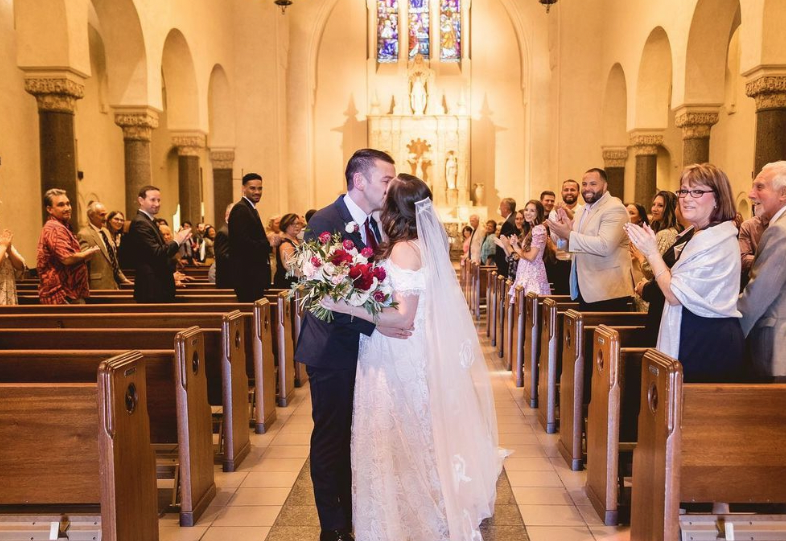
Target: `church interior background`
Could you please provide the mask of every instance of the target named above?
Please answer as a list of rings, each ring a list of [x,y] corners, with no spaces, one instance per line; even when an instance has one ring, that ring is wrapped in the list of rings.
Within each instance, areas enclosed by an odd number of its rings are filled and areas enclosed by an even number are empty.
[[[786,157],[786,43],[780,30],[786,25],[786,4],[776,0],[560,0],[548,11],[536,0],[296,0],[284,13],[270,0],[0,0],[0,200],[0,224],[13,228],[17,247],[30,258],[40,229],[42,189],[63,186],[80,206],[79,221],[88,200],[100,199],[111,209],[135,210],[135,192],[148,182],[162,187],[162,214],[221,224],[225,205],[239,196],[241,174],[254,170],[266,177],[261,216],[304,211],[330,203],[344,188],[343,167],[353,150],[370,145],[391,152],[400,171],[419,175],[430,183],[446,222],[463,222],[472,212],[495,219],[503,196],[523,202],[594,166],[607,167],[612,193],[624,200],[648,203],[656,188],[674,189],[683,164],[711,160],[729,173],[742,215],[750,215],[745,195],[753,174],[763,163]]]

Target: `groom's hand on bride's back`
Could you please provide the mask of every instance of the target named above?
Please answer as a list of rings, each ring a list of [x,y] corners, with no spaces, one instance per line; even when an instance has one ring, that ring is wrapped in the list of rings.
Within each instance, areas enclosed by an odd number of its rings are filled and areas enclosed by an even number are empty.
[[[411,336],[414,329],[414,327],[406,329],[391,327],[376,326],[375,330],[388,337],[400,339],[406,339]]]

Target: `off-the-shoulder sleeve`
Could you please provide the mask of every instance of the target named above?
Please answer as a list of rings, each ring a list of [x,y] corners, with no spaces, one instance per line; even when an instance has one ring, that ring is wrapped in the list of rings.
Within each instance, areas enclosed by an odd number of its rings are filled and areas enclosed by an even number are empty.
[[[546,245],[547,235],[547,231],[544,225],[541,224],[534,227],[533,231],[532,242],[532,246],[538,249],[542,249]]]

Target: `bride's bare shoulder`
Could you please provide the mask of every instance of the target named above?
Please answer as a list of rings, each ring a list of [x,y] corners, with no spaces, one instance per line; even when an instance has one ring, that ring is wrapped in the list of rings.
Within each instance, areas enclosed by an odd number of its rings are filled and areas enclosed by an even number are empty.
[[[420,248],[417,241],[413,241],[397,242],[393,247],[390,256],[390,261],[398,267],[402,269],[416,271],[420,269],[422,265],[420,252]]]

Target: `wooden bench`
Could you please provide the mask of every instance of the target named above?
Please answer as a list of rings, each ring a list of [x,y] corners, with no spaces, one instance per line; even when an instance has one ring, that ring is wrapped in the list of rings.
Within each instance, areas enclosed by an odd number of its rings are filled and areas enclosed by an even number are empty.
[[[201,292],[190,293],[178,291],[174,303],[230,303],[237,302],[236,295],[212,295]],[[134,303],[133,294],[128,294],[123,295],[115,294],[105,295],[101,294],[92,295],[86,300],[88,304],[103,304]],[[39,304],[39,298],[37,294],[18,294],[19,305]]]
[[[220,328],[203,328],[205,355],[204,355],[208,389],[208,400],[211,405],[223,407],[223,440],[222,451],[217,458],[222,462],[224,471],[234,471],[250,451],[248,401],[248,383],[243,342],[244,338],[241,313],[236,312],[222,316]],[[161,328],[162,321],[144,317],[149,315],[127,314],[111,318],[107,315],[96,315],[104,321],[105,327],[96,326],[92,328],[41,328],[48,323],[46,316],[39,316],[38,328],[0,328],[0,349],[130,349],[142,345],[147,348],[162,349],[172,348],[176,334],[183,328]],[[123,319],[128,325],[139,324],[143,327],[121,327]],[[72,316],[73,322],[80,321],[89,316]],[[197,319],[187,319],[191,323]]]
[[[692,539],[715,538],[718,529],[726,529],[726,539],[733,527],[736,539],[786,539],[785,515],[764,515],[762,524],[751,514],[710,516],[680,515],[680,502],[765,503],[786,504],[786,384],[683,384],[681,363],[651,349],[644,355],[640,392],[640,410],[638,418],[638,442],[633,454],[633,473],[631,527],[631,539],[647,541],[680,539],[680,526],[695,529]],[[781,524],[768,521],[776,518]]]
[[[486,334],[489,339],[492,346],[496,346],[496,325],[497,303],[498,299],[497,294],[497,274],[496,270],[492,270],[488,277],[487,290],[487,303],[486,316],[487,320],[486,329]]]
[[[509,349],[511,371],[513,380],[516,387],[522,387],[524,378],[524,349],[526,345],[525,340],[526,310],[526,294],[522,286],[516,286],[514,290],[515,301],[512,305],[512,310],[510,316],[510,351]]]
[[[542,304],[538,304],[540,314],[538,327],[540,331],[539,346],[539,360],[537,364],[537,375],[538,421],[547,433],[552,434],[558,430],[559,385],[562,369],[562,328],[564,313],[567,309],[574,309],[578,307],[578,302],[559,300],[557,296],[542,298]]]
[[[515,303],[514,298],[509,294],[514,282],[508,279],[504,283],[503,300],[504,298],[503,309],[504,312],[502,321],[504,326],[502,337],[503,346],[500,349],[500,356],[503,360],[503,365],[507,371],[512,371],[513,358],[516,354],[512,352],[514,339],[513,338],[513,333],[515,326],[514,316],[515,310]]]
[[[273,345],[274,356],[278,372],[277,402],[279,407],[286,407],[291,399],[295,387],[294,342],[292,327],[291,304],[286,291],[280,291],[276,293],[269,292],[264,295],[270,303],[271,310]]]
[[[509,301],[509,297],[505,286],[507,281],[505,277],[497,275],[495,284],[497,301],[496,300],[495,327],[496,334],[494,344],[499,358],[504,358],[505,322],[506,308]]]
[[[175,350],[140,350],[145,367],[147,392],[147,409],[150,421],[150,442],[160,447],[177,445],[177,458],[174,462],[169,456],[162,457],[161,462],[166,469],[172,468],[176,482],[173,504],[179,505],[181,526],[193,526],[215,496],[216,490],[213,473],[213,450],[211,412],[207,397],[207,385],[204,367],[204,342],[201,330],[195,327],[179,333],[175,338]],[[95,380],[98,367],[103,360],[119,353],[106,350],[84,351],[64,350],[0,351],[0,383],[50,383],[88,383]]]
[[[139,353],[127,353],[101,363],[92,383],[43,384],[0,384],[0,477],[0,507],[15,514],[2,519],[0,530],[17,539],[34,539],[42,533],[49,539],[67,537],[61,527],[63,516],[74,525],[70,538],[91,534],[84,529],[99,529],[74,517],[70,510],[75,508],[93,514],[100,512],[100,538],[109,541],[155,541],[159,540],[155,461],[149,435],[145,365]],[[50,529],[52,522],[56,523],[54,538]]]
[[[132,303],[107,305],[38,305],[0,306],[0,314],[69,314],[122,313],[141,313],[204,312],[227,313],[236,310],[252,315],[252,319],[245,318],[247,345],[246,350],[247,372],[249,382],[253,387],[253,399],[252,419],[256,433],[263,433],[276,420],[276,389],[275,362],[273,352],[272,322],[269,300],[261,299],[253,303],[184,303],[140,304]]]
[[[590,384],[593,341],[595,328],[599,325],[603,324],[617,328],[624,342],[633,346],[640,345],[645,338],[643,330],[647,314],[643,312],[581,312],[571,309],[565,312],[563,328],[563,354],[559,396],[559,421],[560,425],[558,449],[573,471],[581,470],[584,464],[583,439],[585,432],[585,410],[590,398]]]
[[[637,442],[637,418],[640,407],[641,362],[649,348],[634,348],[622,347],[619,331],[601,324],[594,333],[592,389],[587,418],[587,474],[586,493],[597,513],[607,526],[628,522],[630,510],[630,497],[624,483],[627,471],[632,467],[632,452]]]

